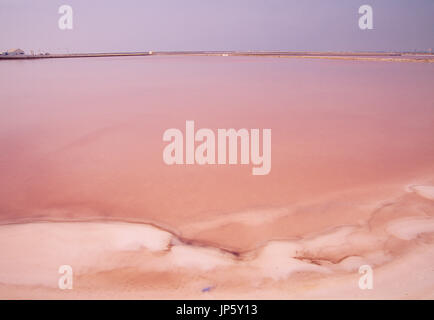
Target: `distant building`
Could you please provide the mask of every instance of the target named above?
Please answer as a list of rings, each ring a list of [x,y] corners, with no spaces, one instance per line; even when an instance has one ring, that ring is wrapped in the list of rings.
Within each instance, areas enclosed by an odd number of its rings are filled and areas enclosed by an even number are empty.
[[[19,49],[11,49],[7,51],[2,53],[4,55],[9,55],[14,56],[19,55],[23,55],[26,53],[23,50]]]

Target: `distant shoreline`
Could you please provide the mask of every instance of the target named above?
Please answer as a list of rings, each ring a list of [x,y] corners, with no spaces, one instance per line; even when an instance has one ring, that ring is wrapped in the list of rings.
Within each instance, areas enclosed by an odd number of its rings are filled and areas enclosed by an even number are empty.
[[[233,56],[266,57],[289,58],[305,58],[326,59],[349,60],[376,61],[416,62],[434,62],[434,54],[428,53],[406,53],[392,52],[388,53],[376,52],[299,52],[277,51],[188,51],[165,51],[151,52],[130,52],[108,53],[78,53],[64,54],[16,55],[0,55],[0,60],[42,59],[77,58],[106,57],[120,57],[143,56]]]

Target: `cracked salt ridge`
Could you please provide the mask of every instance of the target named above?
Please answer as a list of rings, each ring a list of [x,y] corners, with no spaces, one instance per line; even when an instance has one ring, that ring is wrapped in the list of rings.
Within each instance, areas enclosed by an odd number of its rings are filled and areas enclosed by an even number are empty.
[[[434,219],[429,217],[415,217],[411,218],[405,218],[390,222],[387,228],[387,232],[402,240],[410,240],[414,239],[421,234],[426,233],[430,233],[434,232]]]
[[[72,266],[76,274],[84,274],[90,270],[97,271],[111,270],[128,266],[132,266],[151,271],[172,271],[178,268],[206,272],[217,268],[238,267],[253,269],[258,277],[266,277],[276,280],[285,278],[295,272],[314,272],[328,274],[334,271],[328,268],[333,262],[322,261],[322,264],[303,257],[304,252],[318,251],[331,246],[339,246],[345,243],[356,227],[337,227],[331,231],[299,240],[290,240],[270,241],[262,247],[237,256],[219,248],[196,245],[185,245],[182,240],[170,233],[151,225],[116,222],[33,222],[35,223],[7,225],[1,226],[0,239],[0,247],[4,258],[0,263],[0,282],[16,284],[40,284],[53,287],[57,286],[58,275],[56,268],[61,265],[68,264]],[[138,251],[146,248],[148,253],[144,252],[131,261],[116,261],[115,253]],[[361,260],[356,257],[357,262],[347,259],[341,267],[346,270],[353,269],[352,265]]]
[[[158,253],[147,258],[152,260],[141,261],[143,267],[158,271],[171,271],[174,267],[207,271],[220,267],[228,267],[238,265],[257,268],[265,276],[277,279],[296,271],[330,272],[326,268],[299,260],[292,257],[300,246],[293,242],[275,241],[271,242],[259,249],[255,257],[248,257],[244,260],[219,248],[186,245],[170,233],[149,225],[125,223],[89,222],[33,222],[35,223],[6,225],[0,226],[0,247],[3,258],[0,262],[0,282],[18,284],[41,284],[51,286],[57,286],[58,275],[56,268],[64,264],[69,264],[79,273],[84,273],[91,268],[95,268],[99,270],[109,270],[124,266],[109,257],[118,252],[137,251],[145,248],[151,253]]]
[[[420,196],[427,199],[432,200],[434,200],[434,186],[424,185],[411,185],[407,187],[407,191],[410,192],[414,192]]]
[[[425,233],[429,233],[434,232],[434,219],[430,217],[408,217],[400,219],[389,222],[387,228],[387,232],[402,240],[411,240],[415,238],[419,235]],[[405,188],[407,192],[413,192],[422,197],[430,200],[434,200],[434,186],[426,185],[409,185]]]
[[[77,274],[83,274],[91,270],[98,271],[111,270],[128,266],[133,266],[152,271],[173,271],[177,268],[189,270],[206,271],[218,268],[239,267],[253,269],[258,277],[268,277],[276,280],[288,277],[293,272],[314,272],[326,274],[341,270],[351,271],[366,260],[378,260],[375,254],[382,256],[379,252],[373,252],[362,257],[349,255],[338,261],[324,260],[308,257],[311,252],[316,258],[321,250],[344,245],[360,228],[353,226],[342,226],[317,234],[294,240],[279,240],[269,241],[261,247],[242,253],[232,252],[222,248],[209,246],[194,240],[187,240],[157,226],[151,224],[122,222],[86,222],[80,221],[64,222],[35,222],[4,225],[0,226],[0,249],[3,258],[0,262],[0,282],[14,284],[40,284],[56,288],[58,278],[57,267],[63,264],[71,264]],[[423,233],[434,232],[434,219],[427,217],[408,217],[390,221],[387,226],[387,233],[403,240],[411,240]],[[433,199],[434,186],[407,186],[407,192],[414,192],[424,198]],[[115,257],[115,253],[139,252],[134,261],[118,261]]]

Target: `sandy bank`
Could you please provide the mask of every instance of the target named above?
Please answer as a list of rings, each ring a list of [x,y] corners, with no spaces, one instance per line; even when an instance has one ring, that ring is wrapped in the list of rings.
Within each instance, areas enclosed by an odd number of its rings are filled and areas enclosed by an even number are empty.
[[[387,208],[374,213],[366,224],[344,225],[294,239],[271,240],[254,249],[241,253],[232,253],[223,248],[205,245],[198,241],[190,243],[176,235],[152,225],[120,222],[37,222],[0,225],[0,297],[6,298],[321,298],[434,298],[434,280],[432,269],[434,258],[434,211],[427,215],[411,212],[399,218]],[[359,266],[369,264],[374,269],[375,285],[374,290],[361,290],[358,286]],[[66,291],[58,289],[58,268],[62,265],[71,265],[74,273],[74,288]],[[400,208],[413,202],[404,196],[396,201],[395,208]]]

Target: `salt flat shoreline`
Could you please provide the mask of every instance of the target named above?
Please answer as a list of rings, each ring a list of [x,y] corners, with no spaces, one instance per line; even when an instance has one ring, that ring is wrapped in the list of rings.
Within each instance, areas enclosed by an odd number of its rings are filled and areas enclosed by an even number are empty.
[[[130,52],[108,53],[80,53],[58,54],[25,55],[5,56],[0,56],[0,60],[44,59],[75,58],[110,57],[123,57],[146,56],[221,56],[225,57],[230,56],[255,57],[293,58],[327,59],[342,60],[380,61],[401,62],[434,62],[434,54],[424,53],[417,54],[393,52],[388,53],[378,52],[295,52],[279,51],[275,52],[261,51],[250,52],[228,51],[159,51],[155,52]]]
[[[270,299],[325,299],[382,299],[386,298],[403,299],[432,299],[433,279],[430,275],[434,250],[432,239],[433,215],[417,215],[413,212],[403,216],[388,217],[382,227],[369,228],[355,224],[340,225],[296,239],[270,240],[253,250],[239,254],[217,247],[184,242],[172,233],[147,223],[128,223],[117,221],[60,221],[1,224],[0,249],[5,258],[0,264],[0,297],[10,299],[46,298],[50,299],[117,298],[176,299],[182,297],[189,299],[253,298]],[[375,270],[375,290],[360,290],[357,285],[359,277],[358,267],[364,264],[372,265]],[[65,263],[70,264],[74,271],[74,290],[60,290],[57,286],[59,275],[57,268]],[[412,187],[408,191],[411,198],[418,191]],[[403,274],[411,275],[402,280]],[[432,195],[430,186],[429,200]],[[373,219],[368,219],[369,226]],[[397,202],[410,200],[401,199]]]
[[[199,56],[192,54],[147,58],[62,60],[4,63],[1,95],[7,103],[2,108],[2,145],[0,200],[0,298],[9,299],[123,299],[434,299],[434,167],[432,94],[433,64],[348,62],[328,60],[297,60],[295,56],[280,60],[273,57]],[[162,159],[164,129],[181,127],[188,118],[204,128],[273,128],[273,169],[267,177],[252,177],[247,166],[167,166]],[[73,271],[73,288],[67,291],[59,287],[60,266],[70,266]],[[360,267],[367,265],[373,270],[373,289],[363,290],[359,287]],[[378,55],[355,58],[378,59]]]

